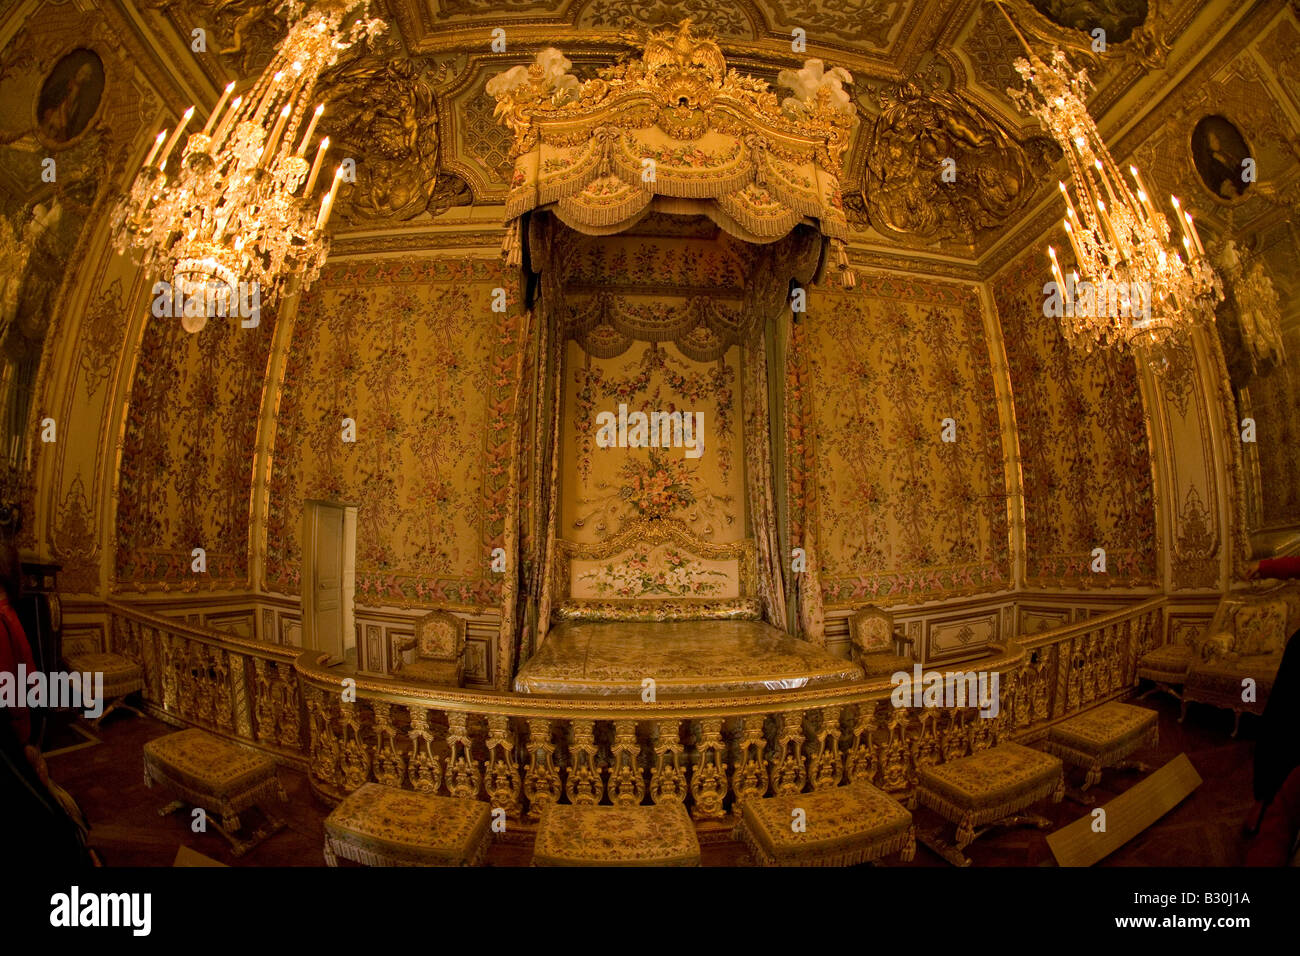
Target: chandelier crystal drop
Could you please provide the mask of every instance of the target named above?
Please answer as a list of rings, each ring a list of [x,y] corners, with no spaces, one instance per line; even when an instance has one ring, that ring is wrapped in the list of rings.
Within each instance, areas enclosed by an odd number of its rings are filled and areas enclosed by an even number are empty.
[[[1091,86],[1086,70],[1072,71],[1064,52],[1054,48],[1047,64],[1032,49],[1003,9],[1029,56],[1014,61],[1025,87],[1007,91],[1019,108],[1036,118],[1062,149],[1069,167],[1070,183],[1057,184],[1067,206],[1064,227],[1077,267],[1068,284],[1053,246],[1048,248],[1054,278],[1070,305],[1060,318],[1066,340],[1089,351],[1097,345],[1121,349],[1137,345],[1160,346],[1197,323],[1213,323],[1215,304],[1223,299],[1223,287],[1205,252],[1191,216],[1172,195],[1169,202],[1179,229],[1175,240],[1167,216],[1156,208],[1136,166],[1129,165],[1129,179],[1120,172],[1087,108],[1086,99]],[[1086,308],[1077,308],[1074,291],[1086,280],[1093,300]]]
[[[251,88],[232,98],[236,84],[228,85],[202,130],[190,134],[178,156],[173,154],[195,111],[192,106],[172,133],[160,132],[129,192],[116,206],[111,223],[118,253],[133,253],[140,265],[156,270],[181,296],[226,305],[234,299],[239,282],[255,287],[262,301],[275,301],[295,275],[305,290],[317,277],[330,249],[325,230],[345,169],[341,165],[319,191],[325,194],[319,202],[313,199],[330,140],[320,139],[309,161],[308,151],[324,105],[311,106],[312,93],[322,72],[359,39],[375,37],[386,28],[380,19],[367,19],[370,0],[319,0],[304,14],[304,0],[285,0],[279,5],[291,24],[272,61]],[[202,328],[210,309],[195,322],[187,311],[186,328],[192,332]]]

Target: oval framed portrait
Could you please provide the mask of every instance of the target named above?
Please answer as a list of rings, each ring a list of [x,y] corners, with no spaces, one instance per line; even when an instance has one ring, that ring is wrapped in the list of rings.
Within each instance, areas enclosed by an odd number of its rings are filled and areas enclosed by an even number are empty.
[[[1253,181],[1245,178],[1246,167],[1244,161],[1254,156],[1241,132],[1231,121],[1221,115],[1213,114],[1202,117],[1196,124],[1190,138],[1191,159],[1200,181],[1217,201],[1227,204],[1235,204],[1243,199]]]
[[[96,52],[87,48],[78,48],[67,53],[57,61],[43,82],[35,102],[35,127],[38,138],[46,145],[54,148],[65,147],[80,138],[90,126],[100,111],[104,97],[105,77],[103,62]]]

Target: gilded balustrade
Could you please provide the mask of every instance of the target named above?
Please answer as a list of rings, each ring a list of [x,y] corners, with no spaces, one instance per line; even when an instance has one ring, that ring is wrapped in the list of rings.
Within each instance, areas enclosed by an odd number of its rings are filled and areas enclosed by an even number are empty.
[[[156,716],[171,723],[198,726],[227,737],[246,741],[290,762],[306,767],[308,755],[300,681],[295,665],[299,649],[270,644],[144,612],[118,602],[109,602],[111,616],[110,648],[142,664],[144,705]]]
[[[935,670],[998,672],[1001,708],[995,718],[983,718],[972,707],[894,707],[888,677],[864,683],[722,698],[670,698],[647,704],[636,698],[565,698],[417,685],[325,667],[317,654],[249,641],[114,605],[113,647],[145,664],[146,701],[166,718],[195,724],[263,747],[305,765],[314,791],[334,800],[368,781],[490,802],[514,821],[535,820],[545,802],[637,804],[683,801],[697,821],[721,820],[737,801],[834,786],[846,780],[867,780],[909,802],[919,769],[981,750],[1002,738],[1036,740],[1053,723],[1135,687],[1137,660],[1163,639],[1164,599],[1157,599],[1018,640],[986,658]]]

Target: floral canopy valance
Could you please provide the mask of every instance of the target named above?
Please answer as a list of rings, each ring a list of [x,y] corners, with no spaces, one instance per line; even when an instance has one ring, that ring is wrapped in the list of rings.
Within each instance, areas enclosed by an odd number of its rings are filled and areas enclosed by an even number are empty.
[[[857,112],[842,85],[852,80],[844,69],[824,70],[820,60],[809,60],[801,71],[783,71],[778,79],[795,94],[780,102],[765,81],[729,70],[716,42],[693,36],[689,19],[676,28],[650,33],[642,58],[601,71],[598,78],[582,82],[567,71],[572,64],[556,49],[543,50],[529,67],[518,66],[489,80],[486,91],[497,99],[496,114],[513,130],[515,167],[506,206],[507,250],[513,263],[520,260],[520,220],[528,211],[547,207],[570,228],[593,235],[621,232],[653,208],[663,212],[707,215],[729,233],[747,242],[771,243],[787,235],[799,222],[811,222],[839,248],[844,269],[842,243],[848,237],[838,178]]]

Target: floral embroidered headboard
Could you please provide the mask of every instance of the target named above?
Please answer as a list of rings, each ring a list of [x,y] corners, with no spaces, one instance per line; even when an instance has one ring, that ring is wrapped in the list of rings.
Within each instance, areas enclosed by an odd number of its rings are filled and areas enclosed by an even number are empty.
[[[756,559],[752,540],[717,545],[697,539],[684,524],[672,519],[642,520],[634,523],[606,542],[588,545],[559,540],[554,565],[553,595],[555,620],[622,621],[633,620],[656,621],[734,619],[757,620],[762,618],[757,592]]]

